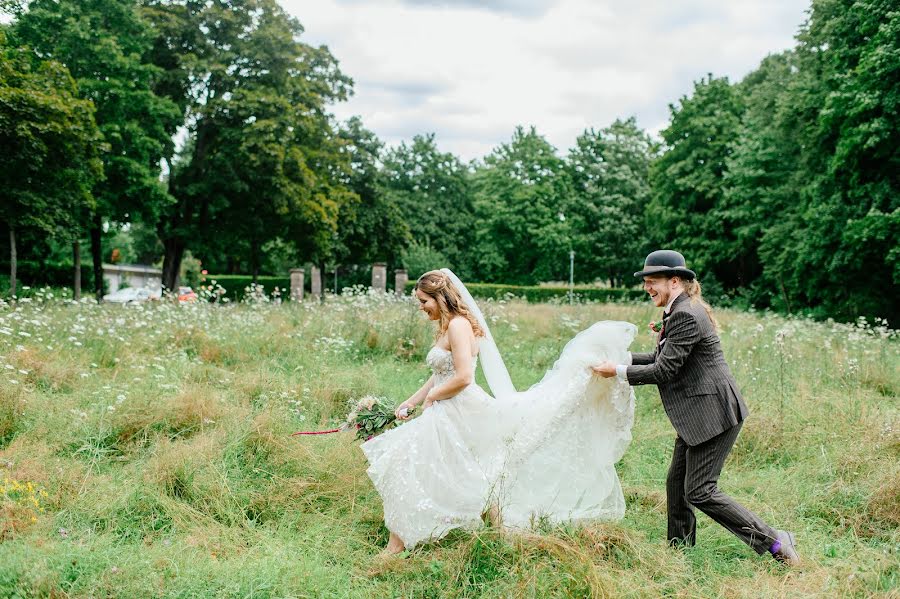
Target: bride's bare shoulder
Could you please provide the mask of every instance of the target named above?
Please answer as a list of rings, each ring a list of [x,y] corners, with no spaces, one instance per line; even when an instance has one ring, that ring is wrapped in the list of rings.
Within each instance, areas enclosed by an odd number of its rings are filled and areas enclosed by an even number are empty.
[[[454,316],[450,321],[448,325],[448,330],[453,330],[459,332],[466,332],[473,333],[473,328],[471,322],[466,318],[462,316]]]
[[[478,349],[474,334],[474,330],[471,323],[467,318],[461,316],[457,316],[452,319],[448,325],[448,340],[451,348],[465,352],[464,348],[471,347],[471,355],[477,355]]]

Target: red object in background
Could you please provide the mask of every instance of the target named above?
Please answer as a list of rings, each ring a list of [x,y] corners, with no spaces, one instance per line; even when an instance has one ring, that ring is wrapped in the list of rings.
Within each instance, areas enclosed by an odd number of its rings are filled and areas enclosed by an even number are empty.
[[[178,295],[177,295],[179,303],[185,303],[196,302],[198,298],[197,294],[189,287],[182,286],[178,288]]]

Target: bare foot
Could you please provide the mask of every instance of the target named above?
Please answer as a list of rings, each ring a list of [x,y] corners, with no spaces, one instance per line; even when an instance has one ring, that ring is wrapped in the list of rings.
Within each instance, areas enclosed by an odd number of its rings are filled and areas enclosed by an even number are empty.
[[[380,576],[389,572],[396,572],[403,568],[405,547],[402,541],[395,535],[391,533],[390,539],[386,547],[376,555],[367,573],[370,576]]]
[[[387,546],[380,552],[379,556],[392,556],[400,554],[405,550],[405,546],[402,540],[398,536],[391,532]]]

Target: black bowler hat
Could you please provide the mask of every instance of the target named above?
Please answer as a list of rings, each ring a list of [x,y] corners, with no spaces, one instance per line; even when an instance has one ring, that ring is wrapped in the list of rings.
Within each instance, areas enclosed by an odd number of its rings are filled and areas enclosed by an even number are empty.
[[[658,250],[649,254],[645,260],[643,271],[633,273],[635,277],[640,277],[657,275],[674,276],[678,276],[687,279],[695,279],[696,275],[693,271],[686,268],[686,264],[683,255],[678,252],[671,250]]]

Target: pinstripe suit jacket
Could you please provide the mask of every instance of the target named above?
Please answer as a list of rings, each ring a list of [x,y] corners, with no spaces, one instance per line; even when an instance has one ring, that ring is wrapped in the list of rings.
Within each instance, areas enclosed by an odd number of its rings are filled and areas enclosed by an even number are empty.
[[[630,385],[654,384],[658,386],[663,406],[678,435],[690,446],[705,442],[747,418],[748,411],[724,357],[715,328],[705,310],[700,304],[695,304],[683,293],[674,301],[656,349],[653,353],[632,353],[632,366],[627,367],[627,378]]]

